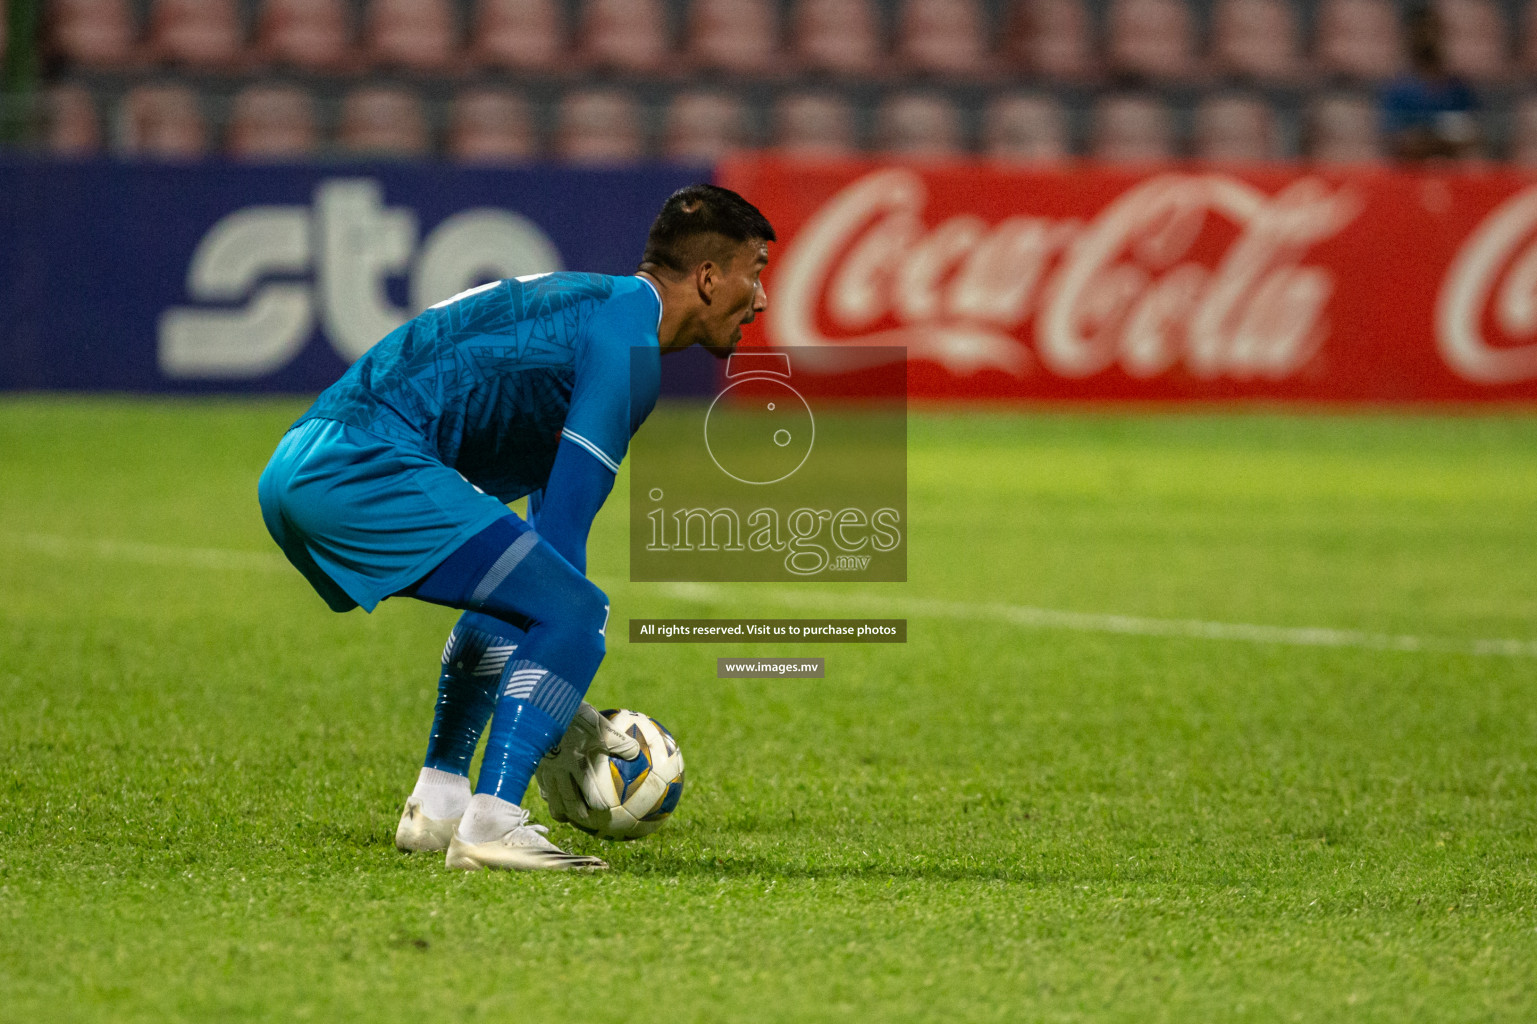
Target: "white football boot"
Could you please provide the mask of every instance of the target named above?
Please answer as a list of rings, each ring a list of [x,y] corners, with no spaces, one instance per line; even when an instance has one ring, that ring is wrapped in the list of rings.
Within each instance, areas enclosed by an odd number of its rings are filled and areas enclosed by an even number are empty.
[[[423,801],[415,795],[408,798],[395,835],[395,846],[403,852],[442,852],[448,850],[452,838],[460,821],[459,817],[436,819],[428,817],[423,810]]]
[[[445,863],[448,868],[472,871],[484,868],[510,870],[566,870],[605,869],[609,866],[600,858],[566,853],[544,838],[548,831],[545,826],[528,824],[528,811],[520,808],[513,827],[497,838],[477,843],[468,842],[455,830],[448,844]]]

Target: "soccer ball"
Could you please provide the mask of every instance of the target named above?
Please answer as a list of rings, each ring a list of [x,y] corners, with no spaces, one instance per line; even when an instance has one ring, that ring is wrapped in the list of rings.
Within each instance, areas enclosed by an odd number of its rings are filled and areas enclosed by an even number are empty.
[[[588,780],[609,810],[607,823],[594,829],[572,822],[577,827],[605,839],[625,841],[641,838],[657,830],[676,808],[684,788],[684,762],[679,746],[668,730],[649,716],[631,710],[610,709],[599,712],[612,724],[638,741],[642,749],[638,757],[628,760],[601,754],[592,763]]]

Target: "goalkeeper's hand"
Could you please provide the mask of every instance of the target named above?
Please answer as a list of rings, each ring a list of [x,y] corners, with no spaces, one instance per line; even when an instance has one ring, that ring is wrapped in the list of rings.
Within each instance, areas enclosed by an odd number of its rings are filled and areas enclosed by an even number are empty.
[[[541,760],[536,770],[538,788],[556,821],[573,823],[589,829],[602,828],[611,810],[593,778],[606,755],[628,760],[641,754],[640,742],[615,727],[590,704],[583,702],[557,746]]]

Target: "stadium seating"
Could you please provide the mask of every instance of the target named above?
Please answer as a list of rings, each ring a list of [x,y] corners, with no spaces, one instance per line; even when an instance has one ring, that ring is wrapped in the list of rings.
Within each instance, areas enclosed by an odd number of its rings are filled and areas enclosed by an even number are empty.
[[[1144,163],[1170,159],[1175,155],[1176,147],[1171,113],[1162,100],[1151,94],[1114,94],[1101,99],[1094,107],[1090,152],[1094,158],[1111,163]]]
[[[1275,161],[1282,158],[1283,150],[1274,114],[1269,104],[1259,97],[1240,94],[1216,94],[1203,100],[1195,110],[1192,155],[1198,159],[1221,163],[1245,163]]]
[[[900,68],[908,74],[946,78],[967,78],[988,77],[994,72],[989,33],[984,12],[978,0],[902,0],[898,22],[895,52]]]
[[[537,158],[539,147],[532,112],[526,98],[519,93],[499,87],[477,87],[461,92],[453,102],[448,133],[447,154],[455,160],[480,164],[525,162]]]
[[[258,84],[247,87],[235,96],[226,133],[226,152],[235,159],[250,161],[296,160],[315,155],[320,150],[320,134],[314,97],[304,89],[292,85],[276,84]]]
[[[772,77],[784,72],[784,56],[780,50],[778,11],[772,0],[694,0],[689,7],[685,50],[688,63],[695,71],[753,77]]]
[[[1092,20],[1083,0],[1014,0],[1002,35],[1001,54],[1008,69],[1036,77],[1072,82],[1090,78],[1096,73],[1098,64],[1094,50]]]
[[[859,151],[854,110],[848,100],[833,93],[821,92],[797,92],[781,97],[774,107],[772,145],[782,153],[802,159],[834,159],[853,156]]]
[[[1042,93],[1022,93],[1002,96],[994,99],[984,108],[982,118],[982,154],[991,161],[1013,165],[1058,163],[1068,159],[1071,151],[1064,112],[1055,97]]]
[[[954,104],[942,95],[924,92],[903,92],[890,95],[882,101],[876,111],[875,149],[884,155],[918,160],[937,159],[960,156],[965,150],[960,114]]]
[[[426,113],[420,98],[415,92],[396,86],[373,85],[359,87],[349,92],[343,100],[337,139],[340,149],[348,155],[381,158],[413,158],[427,156],[431,149],[431,137]]]
[[[1364,165],[1379,162],[1383,156],[1377,107],[1369,96],[1353,93],[1336,93],[1322,96],[1314,100],[1307,113],[1304,135],[1304,154],[1315,163],[1329,165]]]
[[[197,94],[187,86],[176,84],[144,84],[131,89],[123,99],[120,114],[120,150],[125,156],[157,160],[191,160],[208,153],[209,134],[207,121]]]
[[[356,67],[356,57],[352,47],[351,21],[344,0],[262,0],[257,21],[255,55],[256,61],[309,72],[340,73]]]
[[[95,99],[84,86],[73,83],[63,83],[48,90],[45,102],[46,123],[43,143],[45,152],[56,157],[76,158],[96,155],[101,151],[103,142],[101,123]]]
[[[600,165],[631,163],[644,158],[646,142],[642,126],[642,111],[630,93],[614,89],[578,89],[565,95],[558,106],[555,146],[555,156],[574,163]]]
[[[515,73],[555,75],[564,71],[568,41],[564,15],[556,0],[479,0],[475,10],[470,39],[470,56],[473,63],[496,70]]]
[[[1296,7],[1288,0],[1218,0],[1213,10],[1211,57],[1214,71],[1227,77],[1263,83],[1284,84],[1296,80],[1303,71]]]
[[[239,11],[234,0],[155,0],[150,17],[147,48],[150,58],[158,62],[207,71],[239,71],[244,61],[244,32]]]
[[[451,0],[370,0],[365,23],[364,50],[367,61],[377,67],[394,68],[412,72],[443,72],[453,66],[458,50],[456,18]]]
[[[1390,0],[1323,0],[1318,12],[1314,54],[1319,70],[1329,77],[1348,82],[1375,82],[1390,78],[1404,68],[1403,42],[1399,16]]]
[[[871,0],[796,0],[793,17],[793,51],[800,69],[807,72],[849,76],[873,75],[880,66],[883,51],[878,16]]]
[[[594,70],[660,76],[669,71],[670,47],[666,10],[661,0],[584,0],[578,47],[579,55],[584,65]]]
[[[1517,102],[1512,112],[1510,143],[1508,159],[1518,166],[1526,168],[1537,168],[1537,96],[1525,96]]]
[[[748,138],[746,108],[739,97],[712,91],[687,91],[675,96],[667,108],[661,155],[663,159],[683,163],[711,164],[731,150],[742,146]]]
[[[1124,78],[1154,82],[1172,82],[1194,78],[1198,73],[1192,12],[1184,0],[1110,0],[1107,21],[1106,57],[1111,71]]]
[[[50,0],[47,11],[48,19],[47,37],[50,51],[66,65],[95,69],[120,69],[134,65],[140,58],[137,45],[138,28],[127,0]]]

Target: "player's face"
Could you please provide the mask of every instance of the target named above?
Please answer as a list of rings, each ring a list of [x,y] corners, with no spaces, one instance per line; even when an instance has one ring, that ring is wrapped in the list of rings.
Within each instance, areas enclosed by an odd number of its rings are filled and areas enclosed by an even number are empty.
[[[728,262],[720,268],[720,276],[707,325],[707,336],[703,342],[705,347],[718,355],[730,354],[742,338],[742,326],[751,322],[766,309],[766,294],[761,281],[761,275],[768,261],[767,242],[753,240],[741,244]]]

